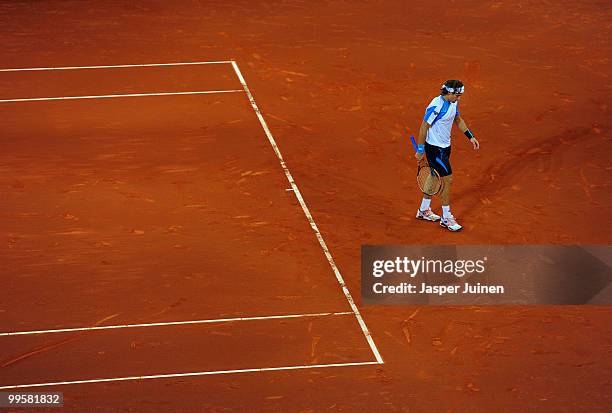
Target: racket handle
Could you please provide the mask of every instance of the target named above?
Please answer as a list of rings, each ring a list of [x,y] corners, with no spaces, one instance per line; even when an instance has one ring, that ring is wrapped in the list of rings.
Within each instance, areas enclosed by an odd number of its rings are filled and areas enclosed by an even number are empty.
[[[415,136],[411,136],[410,138],[415,151],[416,152],[418,152],[418,149],[416,141],[414,137]]]

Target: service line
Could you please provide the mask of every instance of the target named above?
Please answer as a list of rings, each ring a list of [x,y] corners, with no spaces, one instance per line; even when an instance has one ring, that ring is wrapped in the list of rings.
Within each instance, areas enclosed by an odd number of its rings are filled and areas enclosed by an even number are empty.
[[[106,326],[84,327],[60,329],[38,330],[0,333],[0,337],[6,336],[29,335],[73,332],[132,328],[170,326],[184,325],[205,324],[242,321],[301,318],[312,317],[335,316],[353,314],[352,312],[328,312],[324,313],[297,314],[285,315],[260,316],[248,317],[225,318],[213,319],[207,319],[171,322],[136,324],[114,325]]]

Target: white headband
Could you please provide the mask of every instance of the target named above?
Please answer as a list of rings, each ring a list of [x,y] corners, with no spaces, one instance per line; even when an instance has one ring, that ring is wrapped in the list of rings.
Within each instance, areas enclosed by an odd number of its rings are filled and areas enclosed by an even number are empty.
[[[445,85],[442,85],[442,89],[444,89],[450,93],[464,93],[464,86],[463,86],[456,88],[452,88]]]

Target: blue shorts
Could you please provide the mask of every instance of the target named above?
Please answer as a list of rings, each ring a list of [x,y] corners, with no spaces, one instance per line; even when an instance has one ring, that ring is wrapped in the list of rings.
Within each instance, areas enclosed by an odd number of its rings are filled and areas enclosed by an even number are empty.
[[[432,167],[438,172],[441,177],[451,175],[452,173],[452,168],[450,162],[451,148],[450,146],[445,148],[432,145],[426,142],[425,145],[425,154],[430,167]]]

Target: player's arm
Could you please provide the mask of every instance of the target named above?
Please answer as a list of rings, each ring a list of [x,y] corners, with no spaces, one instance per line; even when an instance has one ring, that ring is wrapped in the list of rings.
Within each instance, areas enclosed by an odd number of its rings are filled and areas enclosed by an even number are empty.
[[[479,149],[480,146],[478,141],[474,136],[474,134],[470,131],[462,117],[458,114],[454,117],[454,121],[462,132],[463,132],[473,145],[474,149]]]
[[[418,150],[415,156],[417,160],[421,160],[423,158],[424,150],[424,146],[427,134],[427,132],[431,125],[424,120],[423,120],[419,130],[418,138],[417,143]]]
[[[420,145],[424,145],[426,138],[428,129],[432,126],[431,125],[425,121],[422,121],[422,123],[420,127],[419,132],[417,144]]]
[[[419,131],[418,139],[417,143],[418,147],[417,152],[415,155],[416,159],[420,161],[424,155],[424,146],[429,128],[432,126],[441,109],[441,104],[437,105],[432,100],[432,104],[426,109]]]

